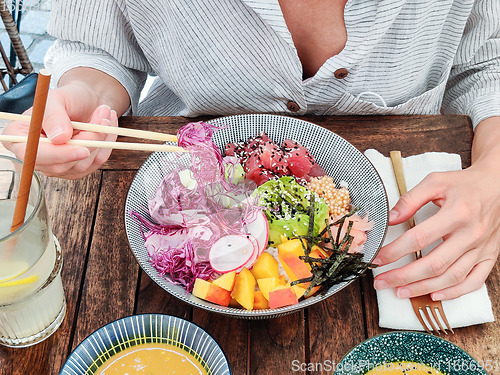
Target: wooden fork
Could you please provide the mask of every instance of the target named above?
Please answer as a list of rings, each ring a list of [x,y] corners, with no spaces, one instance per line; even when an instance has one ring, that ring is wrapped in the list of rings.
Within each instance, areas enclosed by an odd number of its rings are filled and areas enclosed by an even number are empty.
[[[433,301],[430,294],[420,296],[411,298],[410,299],[413,309],[418,319],[424,328],[429,333],[431,333],[431,327],[434,332],[439,334],[441,331],[447,334],[446,327],[453,333],[454,332],[449,323],[444,312],[441,301]],[[390,156],[394,173],[400,196],[404,195],[407,191],[403,172],[401,152],[399,151],[391,151]],[[412,217],[407,221],[410,229],[415,226],[414,218]],[[416,251],[417,260],[422,257],[421,250]],[[446,328],[443,327],[442,321],[445,324]]]

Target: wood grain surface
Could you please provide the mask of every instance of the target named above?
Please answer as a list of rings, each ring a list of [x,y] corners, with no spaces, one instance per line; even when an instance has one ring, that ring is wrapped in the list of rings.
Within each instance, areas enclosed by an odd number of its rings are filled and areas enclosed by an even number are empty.
[[[298,313],[270,320],[245,320],[225,317],[187,305],[162,290],[142,271],[129,248],[124,229],[124,204],[128,190],[137,170],[148,156],[145,152],[115,151],[102,169],[81,180],[73,181],[45,178],[45,192],[54,232],[61,242],[64,254],[63,278],[68,305],[67,315],[62,325],[54,335],[38,345],[23,349],[0,348],[0,374],[57,374],[72,350],[90,333],[113,320],[134,314],[149,313],[171,314],[193,321],[211,334],[224,349],[234,375],[257,374],[334,374],[327,365],[336,363],[354,346],[367,338],[388,331],[379,328],[376,298],[370,274],[351,284],[328,299]],[[462,158],[464,168],[470,165],[472,130],[469,119],[464,116],[369,116],[315,117],[309,116],[302,119],[321,125],[345,138],[362,151],[374,147],[387,156],[392,149],[399,149],[406,156],[429,151],[442,151],[458,153]],[[455,330],[457,334],[446,337],[482,361],[499,359],[500,335],[499,322]],[[129,117],[121,119],[121,126],[175,134],[178,128],[190,121],[201,120],[178,117],[150,118]],[[496,317],[500,316],[498,300],[500,293],[500,270],[498,264],[487,281]],[[123,138],[123,141],[144,142],[140,140]]]

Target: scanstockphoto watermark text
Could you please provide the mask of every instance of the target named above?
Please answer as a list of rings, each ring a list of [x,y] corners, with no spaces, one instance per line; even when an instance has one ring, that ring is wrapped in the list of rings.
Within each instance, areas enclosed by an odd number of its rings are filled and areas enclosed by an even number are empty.
[[[336,371],[349,374],[356,373],[364,373],[370,370],[377,369],[382,369],[383,365],[365,360],[353,361],[354,362],[345,361],[341,363],[337,363],[331,360],[325,360],[322,362],[302,362],[298,360],[293,360],[291,364],[291,372],[301,374],[306,372],[313,373],[332,373]],[[446,373],[460,371],[473,373],[479,370],[484,370],[489,373],[496,373],[500,368],[500,364],[498,360],[471,361],[465,360],[453,360],[447,361],[443,360],[438,363],[429,365],[439,371]],[[402,370],[406,364],[399,364],[398,362],[389,364],[387,370]],[[415,366],[422,366],[421,370],[424,370],[425,365],[416,363]]]
[[[50,10],[49,1],[45,0],[25,0],[21,1],[17,0],[19,1],[14,1],[14,5],[17,5],[19,9],[23,12],[34,10],[42,10],[46,11]],[[6,1],[2,6],[1,10],[4,11],[6,10],[11,11],[13,10],[13,1]]]

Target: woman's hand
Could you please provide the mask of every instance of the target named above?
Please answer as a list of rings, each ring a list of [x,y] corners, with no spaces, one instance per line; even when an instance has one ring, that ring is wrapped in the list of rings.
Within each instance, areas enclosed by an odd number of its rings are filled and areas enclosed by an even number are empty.
[[[426,256],[405,266],[382,273],[375,278],[374,285],[375,289],[382,289],[394,287],[399,298],[407,298],[430,293],[433,300],[445,300],[455,298],[477,289],[483,284],[494,265],[498,256],[500,247],[500,191],[498,184],[500,174],[499,149],[500,123],[495,123],[496,128],[489,132],[484,131],[488,126],[477,128],[473,148],[473,163],[470,168],[460,171],[436,173],[431,174],[401,198],[390,213],[389,225],[400,224],[413,216],[418,209],[428,202],[432,202],[441,208],[438,212],[381,249],[375,260],[379,265],[385,265],[425,247],[442,237],[443,241]]]
[[[77,68],[67,72],[60,80],[60,87],[49,92],[45,113],[42,133],[42,137],[48,137],[53,143],[40,143],[36,163],[36,169],[47,175],[71,179],[81,178],[91,173],[101,166],[109,157],[111,149],[91,149],[79,146],[65,144],[69,139],[82,140],[116,141],[116,136],[85,131],[74,130],[70,121],[86,122],[109,126],[118,126],[118,116],[116,111],[109,106],[117,107],[121,115],[129,105],[129,97],[124,88],[113,78],[101,72],[87,68]],[[29,124],[22,122],[12,122],[5,129],[3,134],[16,135],[28,135]],[[5,142],[4,146],[15,154],[17,158],[23,160],[25,153],[25,143],[11,143]],[[30,108],[25,114],[32,113]]]
[[[76,179],[91,173],[101,166],[109,157],[111,150],[105,149],[90,149],[79,146],[65,144],[69,139],[114,141],[116,136],[83,131],[73,131],[71,120],[110,126],[118,126],[117,113],[105,105],[92,109],[87,105],[68,106],[67,103],[74,101],[72,97],[78,97],[78,89],[73,92],[65,88],[64,93],[56,89],[50,92],[45,114],[42,137],[47,136],[53,143],[40,143],[37,155],[36,169],[48,176],[55,176],[70,179]],[[29,131],[29,124],[24,122],[12,122],[6,128],[3,134],[16,135],[27,135]],[[24,160],[26,143],[4,143],[5,147],[14,153],[17,158]],[[25,114],[31,114],[30,108]]]

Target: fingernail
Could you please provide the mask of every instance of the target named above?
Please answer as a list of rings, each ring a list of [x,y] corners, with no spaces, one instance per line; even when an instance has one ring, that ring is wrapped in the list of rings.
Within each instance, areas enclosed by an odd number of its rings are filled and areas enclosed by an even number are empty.
[[[388,283],[384,280],[374,280],[374,289],[377,290],[387,289],[389,287]]]
[[[432,296],[431,297],[433,301],[440,301],[444,299],[445,297],[446,296],[442,293],[434,293],[430,295]]]
[[[380,266],[382,263],[381,259],[377,258],[376,258],[370,263]]]
[[[399,216],[399,212],[395,210],[391,210],[389,213],[389,221],[393,221],[397,219]]]
[[[397,291],[397,297],[400,299],[404,299],[409,298],[411,294],[409,289],[405,288],[399,288]]]
[[[61,126],[56,126],[47,132],[47,136],[52,140],[61,135],[64,134],[64,128]]]
[[[90,154],[89,150],[85,148],[80,148],[82,149],[75,150],[72,155],[74,160],[83,160],[89,157],[90,155]]]
[[[111,111],[111,109],[109,105],[103,104],[98,107],[96,111],[101,117],[105,117],[109,118]]]

